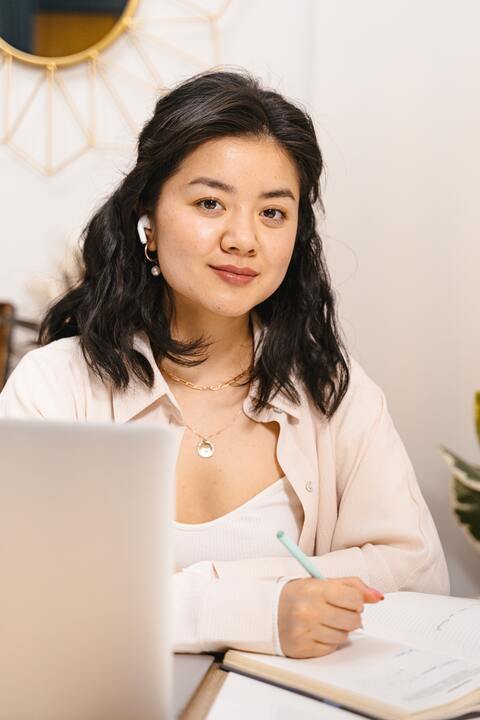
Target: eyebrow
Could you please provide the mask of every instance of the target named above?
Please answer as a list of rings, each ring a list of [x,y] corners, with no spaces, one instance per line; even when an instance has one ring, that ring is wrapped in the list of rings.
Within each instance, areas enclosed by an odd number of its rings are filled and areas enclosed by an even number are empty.
[[[236,189],[232,186],[218,180],[212,178],[201,176],[203,177],[198,177],[188,183],[188,185],[201,184],[213,188],[221,190],[228,193],[235,193]],[[295,196],[289,188],[281,188],[269,191],[260,194],[259,198],[266,199],[284,197],[288,197],[295,201]]]

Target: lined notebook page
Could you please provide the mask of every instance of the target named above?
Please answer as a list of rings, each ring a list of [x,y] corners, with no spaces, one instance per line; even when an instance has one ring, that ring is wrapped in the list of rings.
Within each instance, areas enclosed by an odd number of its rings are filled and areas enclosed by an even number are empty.
[[[406,713],[418,712],[433,706],[449,703],[469,693],[476,692],[476,706],[480,701],[480,662],[449,658],[444,655],[423,651],[397,643],[370,636],[360,630],[350,634],[350,642],[329,655],[319,658],[295,659],[252,653],[229,651],[233,656],[243,657],[242,669],[255,673],[255,661],[270,668],[353,692],[391,706]],[[286,685],[289,678],[283,677]],[[225,661],[228,666],[228,653]],[[291,685],[296,686],[293,679]]]
[[[385,600],[374,605],[365,605],[362,618],[365,631],[376,636],[404,643],[428,650],[445,652],[451,656],[457,656],[480,661],[480,600],[471,598],[461,598],[411,592],[394,592],[385,595]]]

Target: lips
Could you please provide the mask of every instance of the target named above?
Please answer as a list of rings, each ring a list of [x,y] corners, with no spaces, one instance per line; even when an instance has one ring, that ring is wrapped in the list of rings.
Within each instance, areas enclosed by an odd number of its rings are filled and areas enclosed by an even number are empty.
[[[224,282],[233,287],[242,287],[252,283],[258,274],[251,268],[227,265],[218,267],[210,266],[213,272]]]
[[[252,269],[248,267],[241,267],[230,265],[225,265],[223,266],[210,266],[214,269],[234,274],[236,275],[253,277],[259,274]]]

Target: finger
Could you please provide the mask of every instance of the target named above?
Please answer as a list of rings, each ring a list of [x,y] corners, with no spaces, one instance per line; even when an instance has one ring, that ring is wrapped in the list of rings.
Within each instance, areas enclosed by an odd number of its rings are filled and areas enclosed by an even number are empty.
[[[335,651],[339,647],[335,644],[332,644],[320,642],[314,640],[312,644],[311,656],[309,653],[308,657],[321,657],[331,653]]]
[[[348,639],[348,632],[336,629],[322,624],[315,628],[312,635],[314,641],[331,645],[337,645],[345,643]]]
[[[335,651],[337,647],[336,645],[331,645],[312,641],[309,645],[304,648],[286,654],[287,657],[291,657],[297,659],[306,659],[316,657],[322,657]]]
[[[361,615],[357,612],[326,605],[325,608],[322,619],[322,624],[337,630],[350,632],[361,627]]]
[[[325,589],[324,598],[327,603],[342,608],[359,612],[363,610],[363,594],[356,588],[348,585],[339,583],[338,585],[331,586]]]

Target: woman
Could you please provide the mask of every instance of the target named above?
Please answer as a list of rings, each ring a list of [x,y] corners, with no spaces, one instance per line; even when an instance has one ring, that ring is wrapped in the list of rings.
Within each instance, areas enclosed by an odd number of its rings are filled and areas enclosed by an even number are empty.
[[[448,575],[438,535],[415,478],[409,458],[389,416],[383,392],[344,349],[336,324],[334,299],[315,222],[314,206],[322,206],[319,191],[322,159],[310,116],[277,93],[265,89],[247,73],[211,71],[192,77],[163,96],[139,137],[137,163],[85,227],[83,248],[84,276],[46,315],[40,331],[42,347],[27,354],[12,375],[0,398],[0,416],[123,422],[155,422],[182,436],[176,474],[175,573],[175,650],[197,652],[235,648],[300,657],[324,656],[346,641],[349,632],[359,627],[364,602],[378,602],[384,591],[409,590],[448,594]],[[287,531],[329,579],[323,582],[308,577],[274,536],[279,527]]]

